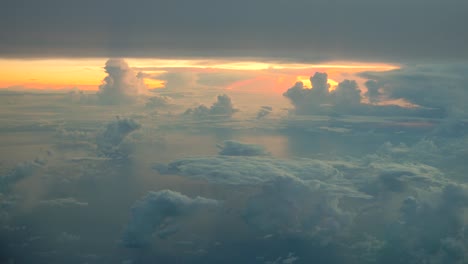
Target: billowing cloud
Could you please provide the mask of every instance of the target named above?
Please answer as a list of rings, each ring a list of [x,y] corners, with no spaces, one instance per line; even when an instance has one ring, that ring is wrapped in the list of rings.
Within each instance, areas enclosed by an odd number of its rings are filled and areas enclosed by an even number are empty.
[[[108,74],[103,81],[103,83],[99,88],[98,96],[100,101],[104,104],[115,104],[136,102],[137,96],[146,93],[147,89],[146,85],[144,83],[142,76],[138,74],[132,69],[129,66],[123,59],[108,59],[104,68],[107,74]]]
[[[339,83],[335,90],[331,91],[328,90],[329,86],[327,83],[327,74],[317,72],[311,77],[312,89],[304,87],[303,82],[298,82],[284,93],[283,96],[287,97],[295,107],[295,113],[301,115],[325,115],[346,114],[384,116],[416,116],[437,118],[444,117],[445,112],[438,108],[416,107],[413,108],[401,107],[397,105],[379,105],[367,104],[363,102],[360,90],[356,81],[346,79]],[[370,92],[365,93],[370,103],[375,103],[382,97],[379,92],[379,88],[382,84],[376,81],[366,82],[366,86],[370,86]],[[368,73],[363,73],[362,76],[372,76]]]
[[[442,171],[435,167],[419,162],[418,153],[427,152],[434,154],[440,151],[429,141],[425,140],[412,146],[384,144],[377,153],[354,159],[315,160],[311,159],[281,159],[273,157],[239,156],[217,156],[195,157],[177,160],[166,165],[158,165],[153,167],[162,174],[179,175],[205,181],[212,184],[235,185],[239,187],[254,187],[257,191],[249,195],[242,213],[242,218],[254,232],[260,232],[260,235],[269,235],[303,237],[310,237],[318,240],[325,244],[332,243],[340,236],[345,236],[364,221],[368,214],[383,206],[397,217],[399,208],[398,202],[411,195],[429,204],[436,199],[443,199],[443,203],[460,201],[460,206],[464,207],[464,198],[447,197],[450,193],[463,196],[465,187],[447,178]],[[380,251],[390,245],[377,239],[374,250]],[[403,221],[396,218],[375,220],[389,224],[393,221]],[[458,220],[461,216],[458,212],[460,207],[456,206],[453,212]],[[377,253],[373,252],[373,259],[378,258]],[[422,214],[417,221],[424,221]],[[344,204],[353,204],[352,209]]]
[[[103,155],[109,157],[117,158],[121,158],[126,155],[127,155],[126,151],[121,148],[123,142],[126,136],[127,136],[134,131],[140,128],[140,124],[131,119],[124,118],[124,119],[117,117],[117,119],[107,124],[104,131],[97,136],[97,142],[96,140],[98,151]]]
[[[176,113],[155,115],[153,109],[138,105],[120,108],[95,105],[83,107],[62,100],[62,95],[2,95],[0,107],[2,168],[0,183],[6,186],[0,195],[0,240],[5,246],[0,261],[60,263],[69,260],[73,262],[196,263],[252,263],[313,262],[333,263],[464,263],[467,258],[466,230],[468,205],[465,174],[468,140],[464,118],[458,117],[459,125],[450,127],[457,137],[447,136],[447,132],[430,131],[434,125],[451,119],[392,116],[352,116],[357,113],[372,114],[386,108],[380,104],[389,97],[390,85],[370,77],[375,94],[360,94],[352,80],[345,81],[334,91],[329,92],[325,74],[318,74],[314,80],[315,89],[299,87],[297,99],[306,114],[320,113],[321,109],[336,110],[341,115],[283,115],[283,104],[268,101],[265,94],[252,96],[230,91],[231,104],[217,104],[243,110],[231,119],[217,119],[210,115],[211,103],[206,106],[206,118],[201,120],[177,114],[194,104],[193,100],[217,100],[212,91],[201,91],[199,97],[185,95],[174,100],[178,105],[165,108]],[[33,161],[32,174],[28,167],[7,171],[21,160],[30,160],[38,149],[50,150],[47,165],[40,159]],[[260,120],[254,116],[261,105],[271,105],[279,112]],[[313,98],[309,93],[321,86],[324,101]],[[137,250],[117,250],[115,243],[120,238],[124,247],[145,247]],[[398,127],[398,122],[416,126],[415,131]],[[372,104],[357,102],[360,96],[367,97]],[[128,217],[126,212],[142,193]],[[117,113],[130,118],[112,119]],[[164,191],[146,192],[161,189],[176,190],[182,192]],[[421,109],[431,108],[427,102]],[[81,254],[74,254],[78,246]],[[310,101],[300,99],[309,96]]]
[[[343,82],[339,83],[336,89],[333,94],[334,98],[334,102],[337,108],[350,109],[354,107],[359,106],[361,102],[361,98],[360,94],[361,92],[355,80],[344,80]]]
[[[220,205],[219,201],[201,197],[191,198],[180,193],[169,190],[163,190],[156,192],[150,192],[134,204],[131,210],[131,217],[122,237],[122,242],[126,247],[135,248],[147,246],[150,242],[153,233],[157,232],[163,235],[171,231],[176,232],[175,223],[170,223],[171,220],[176,221],[195,213],[200,209],[216,207]]]
[[[392,226],[392,230],[388,233],[387,243],[383,249],[384,254],[382,257],[389,261],[394,261],[400,258],[404,255],[408,262],[421,263],[427,262],[438,263],[462,263],[466,260],[468,246],[465,239],[466,231],[465,232],[467,218],[463,213],[468,207],[468,194],[466,186],[455,184],[448,184],[438,192],[432,193],[432,199],[426,199],[409,196],[402,202],[400,210],[400,220]],[[425,252],[422,254],[414,254],[414,252]]]
[[[292,104],[295,106],[295,110],[297,114],[303,114],[311,112],[317,112],[320,108],[320,103],[327,103],[327,101],[321,101],[321,97],[318,93],[312,92],[316,89],[309,89],[305,88],[302,82],[296,82],[294,86],[287,90],[283,95],[291,100]],[[317,97],[309,96],[316,93]],[[328,90],[327,93],[328,95]]]
[[[158,165],[155,168],[162,173],[181,175],[209,181],[214,183],[238,185],[250,185],[261,184],[275,179],[281,177],[287,177],[305,180],[320,180],[325,179],[329,181],[336,180],[339,176],[339,172],[335,168],[324,162],[308,159],[286,160],[276,159],[271,157],[227,156],[219,155],[221,156],[194,157],[177,160],[166,165]]]
[[[316,72],[310,79],[312,86],[315,90],[314,93],[316,93],[316,96],[321,97],[325,96],[328,94],[330,86],[328,83],[328,75],[325,73]]]
[[[249,225],[265,234],[272,234],[303,237],[312,236],[329,241],[335,233],[341,231],[344,225],[348,224],[351,219],[351,215],[338,207],[338,200],[328,195],[326,190],[312,189],[302,182],[292,178],[283,177],[274,180],[263,185],[260,193],[249,198],[243,217]]]
[[[283,160],[270,157],[232,156],[218,156],[214,157],[190,158],[176,161],[165,166],[155,166],[161,173],[174,174],[205,180],[211,183],[256,187],[261,190],[257,193],[250,196],[241,216],[251,228],[262,235],[273,234],[279,235],[307,237],[311,236],[329,241],[332,235],[349,223],[351,215],[343,210],[338,206],[340,199],[348,199],[367,200],[373,197],[358,190],[360,185],[359,181],[353,182],[350,175],[346,175],[325,161],[304,159],[290,160]]]

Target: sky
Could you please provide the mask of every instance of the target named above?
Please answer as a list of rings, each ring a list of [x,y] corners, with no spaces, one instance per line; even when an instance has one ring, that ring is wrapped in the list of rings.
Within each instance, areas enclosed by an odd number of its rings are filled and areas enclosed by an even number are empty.
[[[277,83],[283,80],[301,79],[323,69],[316,65],[325,65],[329,71],[352,74],[359,70],[349,65],[368,67],[381,66],[380,71],[413,63],[450,63],[467,61],[468,53],[464,43],[468,42],[464,27],[468,22],[464,12],[468,5],[462,1],[382,1],[359,0],[351,1],[262,1],[156,1],[143,0],[132,3],[125,1],[45,1],[7,1],[0,12],[0,68],[3,72],[0,84],[1,88],[16,87],[52,89],[77,87],[86,90],[95,90],[104,76],[102,66],[107,58],[127,58],[132,67],[145,67],[191,71],[195,69],[256,71],[272,68],[295,71],[296,77],[289,73],[274,81],[262,71],[256,73],[258,79],[268,79],[272,90],[278,92],[280,84],[287,90],[289,83]],[[146,79],[147,84],[151,87],[162,87],[161,81]],[[336,69],[327,65],[338,64],[345,67]],[[335,76],[338,82],[346,78]]]
[[[342,1],[303,0],[285,1],[281,0],[231,1],[204,0],[200,1],[158,1],[142,0],[135,2],[119,1],[62,1],[48,0],[40,1],[6,1],[0,15],[0,36],[3,40],[0,46],[0,57],[38,58],[49,57],[138,57],[142,58],[205,57],[258,57],[278,60],[323,61],[335,60],[392,62],[411,61],[458,61],[467,59],[468,53],[464,44],[467,40],[464,26],[468,22],[464,11],[468,6],[464,1],[452,0],[407,1],[365,0]]]
[[[149,263],[370,264],[465,264],[468,257],[468,163],[468,36],[466,32],[468,1],[456,0],[248,0],[141,0],[131,1],[5,0],[0,9],[0,263],[143,264]]]
[[[286,63],[224,59],[199,60],[189,59],[149,59],[135,58],[126,60],[137,71],[146,73],[145,83],[151,88],[163,88],[166,82],[165,77],[169,73],[177,75],[190,74],[194,75],[205,74],[206,78],[224,75],[226,80],[222,83],[228,89],[239,89],[280,93],[296,81],[305,81],[310,88],[309,76],[316,71],[327,71],[330,75],[330,79],[340,81],[349,75],[368,70],[386,71],[398,67],[394,65],[377,63],[330,62],[324,64],[296,63]],[[105,75],[103,67],[107,59],[98,58],[92,59],[80,59],[76,58],[66,59],[0,59],[0,69],[4,74],[0,81],[0,87],[5,88],[53,89],[57,90],[75,88],[83,90],[97,90]],[[253,89],[247,85],[256,85]]]

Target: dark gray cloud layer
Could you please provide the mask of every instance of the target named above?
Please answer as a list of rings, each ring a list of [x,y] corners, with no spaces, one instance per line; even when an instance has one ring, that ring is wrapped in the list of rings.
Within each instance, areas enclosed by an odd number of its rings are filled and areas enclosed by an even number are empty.
[[[442,64],[437,65],[414,65],[395,70],[384,72],[364,72],[360,74],[362,77],[370,79],[366,84],[370,101],[377,101],[379,96],[383,96],[392,99],[403,99],[414,104],[429,108],[437,108],[442,109],[450,115],[464,115],[467,111],[466,102],[468,99],[468,64],[452,64],[448,65]],[[381,88],[382,94],[378,90]]]
[[[289,1],[278,0],[234,1],[222,1],[208,0],[194,1],[144,0],[133,2],[118,0],[90,1],[23,0],[3,2],[0,14],[0,57],[53,57],[62,56],[93,57],[97,56],[142,57],[186,56],[246,56],[288,58],[311,60],[343,59],[350,60],[466,60],[468,56],[466,27],[468,2],[455,0],[403,1],[366,0],[346,1],[301,0]]]

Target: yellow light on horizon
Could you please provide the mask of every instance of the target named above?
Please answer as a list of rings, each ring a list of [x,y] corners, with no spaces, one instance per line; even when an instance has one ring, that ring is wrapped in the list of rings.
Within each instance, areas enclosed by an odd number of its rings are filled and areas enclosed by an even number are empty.
[[[214,72],[245,71],[256,72],[260,75],[281,76],[286,80],[299,75],[298,80],[302,81],[306,87],[311,87],[309,77],[301,75],[318,70],[328,72],[333,79],[329,79],[329,83],[333,89],[341,78],[338,73],[346,72],[350,74],[365,70],[385,71],[398,68],[397,66],[383,63],[337,62],[318,64],[296,63],[267,62],[263,61],[216,59],[207,60],[195,59],[147,59],[131,58],[126,60],[136,72],[140,71],[153,75],[163,72],[170,72],[174,70],[181,72],[187,71],[194,72]],[[55,89],[76,87],[80,89],[97,90],[106,75],[103,68],[107,58],[94,58],[92,59],[0,59],[0,88],[12,86],[21,86],[40,89],[49,88]],[[164,87],[164,82],[160,80],[154,80],[150,78],[145,78],[145,83],[151,88]],[[288,84],[280,84],[286,88]]]
[[[301,75],[302,76],[297,76],[296,82],[297,81],[298,81],[302,82],[305,88],[313,88],[310,79],[310,77]],[[329,91],[332,91],[336,89],[336,87],[339,83],[336,81],[330,78],[329,77],[327,82],[330,86]]]

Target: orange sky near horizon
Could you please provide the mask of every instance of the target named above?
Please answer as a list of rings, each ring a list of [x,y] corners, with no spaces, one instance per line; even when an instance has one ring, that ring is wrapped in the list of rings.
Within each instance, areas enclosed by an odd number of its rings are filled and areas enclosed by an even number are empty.
[[[333,86],[344,79],[356,79],[360,84],[359,78],[353,75],[359,72],[366,71],[385,71],[399,68],[399,66],[382,63],[334,62],[319,64],[291,63],[275,63],[271,62],[224,60],[220,59],[214,60],[199,60],[193,59],[189,60],[147,59],[126,59],[129,65],[137,71],[153,73],[158,72],[168,72],[175,70],[179,72],[222,72],[226,73],[233,72],[249,72],[255,77],[233,82],[224,88],[232,90],[284,92],[298,81],[303,81],[306,87],[311,87],[307,77],[317,72],[327,72],[329,76],[329,83]],[[83,90],[97,90],[106,75],[103,68],[107,59],[0,59],[0,88],[47,89],[57,90],[75,88]],[[163,81],[146,78],[145,82],[149,88],[155,88],[162,87]]]

